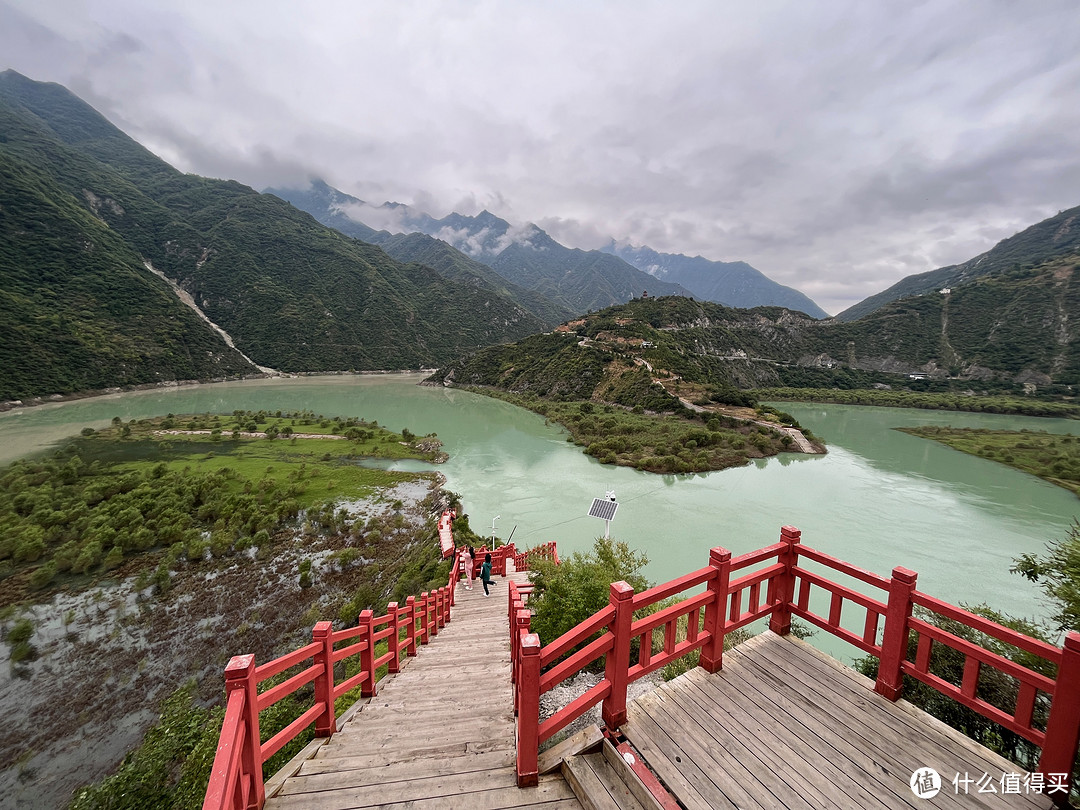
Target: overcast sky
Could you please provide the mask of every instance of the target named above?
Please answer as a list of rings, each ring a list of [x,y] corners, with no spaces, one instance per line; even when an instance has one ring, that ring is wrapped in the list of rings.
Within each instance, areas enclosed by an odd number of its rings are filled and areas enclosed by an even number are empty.
[[[638,2],[482,2],[203,0],[0,0],[0,66],[68,86],[144,145],[183,171],[239,180],[257,188],[303,184],[314,176],[372,203],[392,200],[414,204],[436,216],[487,209],[515,223],[534,221],[566,245],[592,249],[612,238],[722,261],[743,260],[835,313],[907,275],[970,258],[1026,226],[1080,203],[1080,5],[1074,0],[938,2]]]

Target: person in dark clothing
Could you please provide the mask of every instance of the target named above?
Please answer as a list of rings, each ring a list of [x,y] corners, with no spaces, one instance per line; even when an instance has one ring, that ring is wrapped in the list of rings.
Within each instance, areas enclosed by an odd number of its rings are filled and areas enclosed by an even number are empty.
[[[489,590],[489,586],[495,584],[491,579],[492,563],[492,556],[490,553],[486,553],[484,562],[481,568],[481,578],[484,588],[485,596],[490,596]]]

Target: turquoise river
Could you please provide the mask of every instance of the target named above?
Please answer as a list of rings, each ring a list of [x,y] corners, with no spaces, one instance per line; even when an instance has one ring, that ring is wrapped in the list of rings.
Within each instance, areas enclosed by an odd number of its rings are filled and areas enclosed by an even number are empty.
[[[117,415],[125,420],[168,413],[230,412],[236,409],[311,410],[324,415],[358,415],[396,430],[438,434],[451,460],[436,468],[464,501],[474,529],[512,538],[519,547],[555,539],[562,554],[587,549],[604,531],[604,523],[586,515],[591,500],[613,489],[620,504],[611,535],[648,554],[647,578],[659,583],[707,564],[709,547],[724,546],[737,554],[775,542],[782,524],[801,528],[804,543],[883,575],[899,564],[919,572],[919,589],[952,602],[989,605],[1020,616],[1044,615],[1039,588],[1008,572],[1015,556],[1043,550],[1046,542],[1063,537],[1080,509],[1076,496],[1031,476],[892,430],[898,426],[927,424],[1039,430],[1080,435],[1080,421],[850,406],[785,404],[786,409],[829,445],[823,458],[789,454],[721,472],[666,477],[598,464],[566,440],[564,431],[538,416],[496,400],[457,390],[418,386],[419,375],[372,375],[260,380],[127,393],[11,411],[0,415],[0,463],[42,452],[84,427],[102,427]],[[411,461],[403,469],[431,469]]]

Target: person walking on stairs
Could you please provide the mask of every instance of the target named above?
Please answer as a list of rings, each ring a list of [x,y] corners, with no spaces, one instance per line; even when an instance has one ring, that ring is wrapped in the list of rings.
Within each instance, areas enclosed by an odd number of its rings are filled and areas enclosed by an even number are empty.
[[[465,573],[465,577],[464,581],[466,590],[471,590],[475,572],[475,549],[470,545],[462,556],[464,564]]]
[[[490,553],[486,553],[484,562],[481,568],[481,578],[484,588],[485,596],[490,596],[489,590],[489,586],[495,584],[491,579],[492,563],[492,556]]]

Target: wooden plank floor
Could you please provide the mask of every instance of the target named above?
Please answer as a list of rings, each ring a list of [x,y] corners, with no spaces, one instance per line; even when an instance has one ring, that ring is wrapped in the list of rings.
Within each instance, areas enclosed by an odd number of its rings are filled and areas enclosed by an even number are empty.
[[[951,783],[956,774],[977,780],[988,773],[1000,792],[1002,773],[1022,773],[1019,768],[903,701],[893,704],[873,692],[872,682],[803,642],[766,632],[725,653],[723,671],[712,676],[697,668],[631,703],[623,732],[687,810],[774,808],[806,810],[813,808],[966,808],[993,810],[1008,808],[1051,808],[1053,803],[1043,795],[979,793],[973,780],[966,795]],[[929,766],[941,774],[942,790],[930,800],[915,796],[909,785],[913,772]]]
[[[582,810],[567,782],[558,774],[542,777],[537,788],[518,789],[515,774],[515,736],[509,668],[506,583],[510,578],[525,582],[526,574],[513,574],[499,579],[487,599],[479,582],[471,592],[459,585],[451,622],[398,673],[379,684],[378,694],[289,779],[266,805],[267,810],[344,810],[353,808],[498,810],[502,808],[537,807],[547,810]]]

